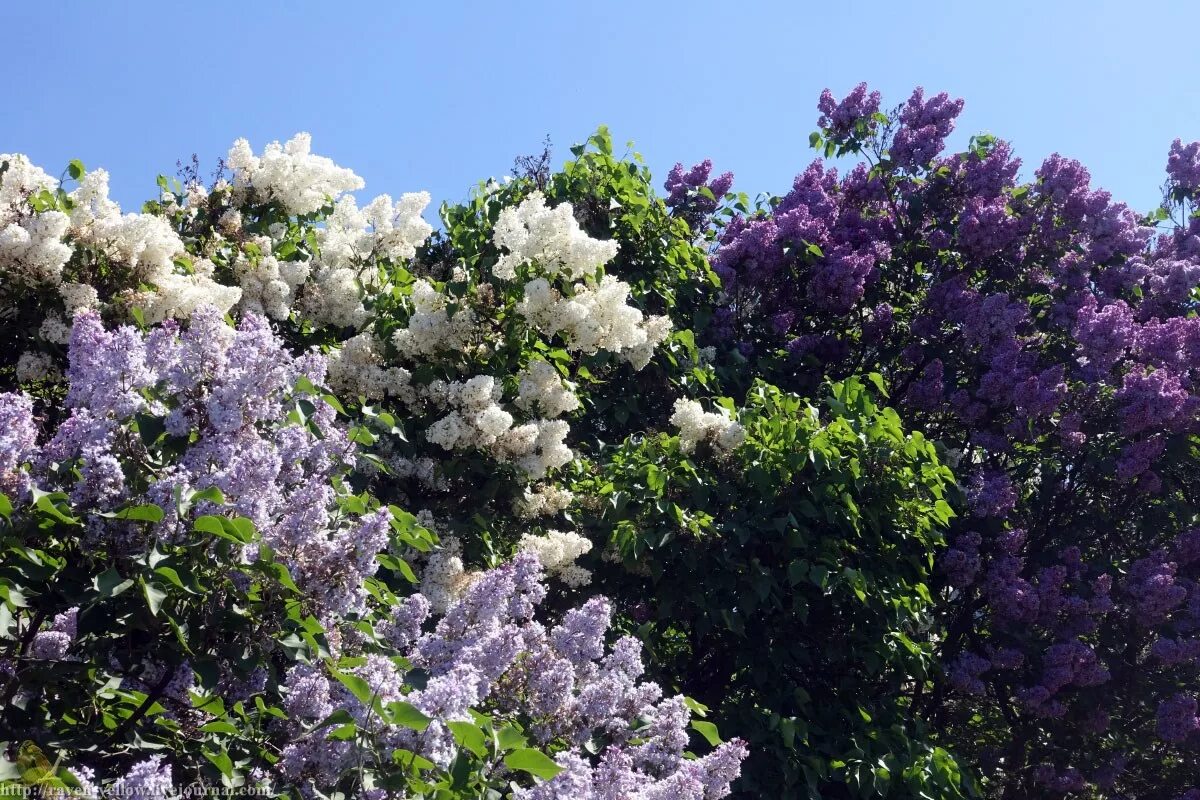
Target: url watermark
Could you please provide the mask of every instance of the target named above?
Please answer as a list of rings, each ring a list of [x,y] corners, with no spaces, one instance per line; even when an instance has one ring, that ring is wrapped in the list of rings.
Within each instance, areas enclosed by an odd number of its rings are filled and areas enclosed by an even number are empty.
[[[127,787],[116,785],[87,791],[73,788],[50,788],[33,785],[10,783],[0,785],[0,798],[61,798],[61,800],[107,800],[111,798],[126,798],[141,797],[141,789],[134,787]],[[217,798],[270,797],[275,794],[263,786],[253,786],[231,787],[210,785],[196,782],[175,787],[168,797],[185,799],[190,798]]]

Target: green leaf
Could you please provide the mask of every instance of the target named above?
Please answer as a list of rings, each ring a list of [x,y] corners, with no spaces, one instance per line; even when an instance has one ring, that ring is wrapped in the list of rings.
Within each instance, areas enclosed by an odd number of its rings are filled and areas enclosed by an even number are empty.
[[[708,743],[714,747],[720,745],[722,741],[719,735],[717,727],[714,723],[696,720],[690,723],[690,727],[702,735]]]
[[[411,568],[404,559],[386,554],[379,554],[377,557],[378,562],[385,568],[399,573],[412,584],[416,584],[418,582],[415,574]]]
[[[138,433],[142,443],[148,446],[155,444],[165,432],[165,422],[161,418],[146,414],[137,414],[135,417]]]
[[[67,170],[70,177],[75,180],[82,178],[86,171],[83,163],[78,159],[74,159],[69,162]]]
[[[213,534],[231,541],[243,544],[253,541],[256,531],[253,524],[250,520],[240,517],[231,519],[226,517],[211,515],[205,515],[195,519],[194,528],[197,532]]]
[[[189,498],[190,503],[193,504],[203,501],[208,501],[219,504],[225,503],[225,498],[221,490],[215,486],[211,486],[203,490],[195,492]]]
[[[152,614],[157,615],[163,603],[167,596],[167,592],[158,585],[153,583],[148,583],[142,582],[143,591]]]
[[[130,579],[125,579],[114,567],[95,577],[93,585],[103,598],[109,598],[118,595],[133,585],[134,581]]]
[[[522,748],[513,751],[504,757],[504,764],[511,769],[525,772],[545,780],[550,780],[562,772],[564,768],[542,752],[532,748]]]
[[[204,757],[217,767],[224,776],[229,777],[233,776],[233,763],[226,751],[223,749],[218,753],[203,752]]]
[[[391,722],[419,732],[427,729],[431,719],[424,714],[414,706],[405,701],[393,701],[386,706]]]
[[[329,732],[326,738],[331,740],[340,741],[350,740],[356,737],[358,730],[357,723],[351,722],[340,726]]]
[[[146,521],[156,523],[161,521],[164,516],[164,512],[159,506],[152,504],[146,504],[128,507],[116,512],[115,518],[127,520]]]
[[[446,724],[451,731],[456,742],[478,757],[483,758],[487,752],[487,738],[479,727],[472,722],[462,721],[451,721]]]
[[[343,672],[336,669],[330,669],[333,676],[347,688],[361,702],[365,705],[370,706],[376,697],[375,693],[367,682],[359,676]]]
[[[155,568],[155,573],[167,580],[172,584],[182,589],[186,589],[177,571],[170,567],[163,566]]]
[[[77,526],[81,524],[79,520],[62,512],[51,500],[51,496],[45,493],[41,493],[37,498],[34,505],[41,511],[52,518],[65,524]],[[35,488],[34,495],[39,494]]]
[[[240,541],[246,544],[255,538],[257,531],[252,521],[244,517],[236,517],[231,519],[227,518],[223,518],[223,525],[226,531],[231,533]]]
[[[196,532],[209,533],[220,535],[223,533],[224,529],[221,523],[221,518],[213,515],[205,515],[196,519],[193,526]]]
[[[514,726],[510,724],[497,731],[497,739],[500,748],[504,750],[512,750],[527,747],[527,738]]]

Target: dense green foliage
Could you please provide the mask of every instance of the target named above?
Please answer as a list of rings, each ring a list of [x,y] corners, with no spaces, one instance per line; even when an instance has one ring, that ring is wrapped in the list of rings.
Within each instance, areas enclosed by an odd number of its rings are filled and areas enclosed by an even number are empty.
[[[962,102],[917,93],[891,115],[861,86],[839,103],[824,95],[814,145],[826,156],[866,159],[843,176],[815,161],[785,196],[750,201],[707,164],[671,170],[663,198],[637,153],[619,155],[602,127],[557,170],[532,158],[514,180],[479,184],[463,204],[441,206],[438,231],[421,217],[428,195],[384,196],[359,209],[357,175],[311,153],[306,135],[256,154],[241,140],[229,151],[229,180],[160,179],[161,196],[126,216],[107,198],[107,175],[73,161],[59,182],[17,155],[0,157],[0,689],[1,780],[36,785],[43,796],[110,791],[167,799],[187,783],[289,797],[593,799],[1156,797],[1197,798],[1200,539],[1194,496],[1200,409],[1200,145],[1173,146],[1164,207],[1143,219],[1089,186],[1082,166],[1054,155],[1024,184],[1006,143],[981,135],[961,155],[941,153]]]
[[[934,558],[951,513],[952,476],[922,434],[905,432],[894,410],[877,407],[873,389],[854,379],[828,387],[818,406],[762,383],[752,387],[739,417],[746,430],[746,443],[734,454],[682,453],[676,436],[635,437],[598,455],[594,468],[573,485],[578,496],[588,498],[579,519],[597,541],[606,541],[625,569],[603,575],[603,584],[620,586],[619,595],[641,600],[631,611],[640,637],[650,643],[659,676],[711,707],[724,732],[746,737],[752,752],[740,790],[754,796],[869,796],[902,793],[956,798],[968,791],[957,766],[912,713],[912,701],[936,668],[929,634],[934,623],[930,587]]]

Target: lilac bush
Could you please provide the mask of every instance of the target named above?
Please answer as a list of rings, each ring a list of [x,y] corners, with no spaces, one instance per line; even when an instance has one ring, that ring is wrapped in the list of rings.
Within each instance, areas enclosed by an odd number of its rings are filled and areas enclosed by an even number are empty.
[[[884,375],[900,414],[943,445],[964,490],[964,504],[940,563],[947,634],[940,645],[946,676],[921,700],[921,712],[946,731],[946,740],[976,759],[995,792],[1140,792],[1142,786],[1191,788],[1194,747],[1188,710],[1200,663],[1164,645],[1164,630],[1191,630],[1190,611],[1200,599],[1185,549],[1195,517],[1196,465],[1192,439],[1200,428],[1200,327],[1194,290],[1200,279],[1200,217],[1196,213],[1198,145],[1171,145],[1164,207],[1145,218],[1095,188],[1082,164],[1054,154],[1024,183],[1010,145],[990,136],[976,136],[963,154],[943,151],[963,101],[918,90],[893,114],[879,114],[879,97],[860,86],[839,103],[827,91],[813,143],[828,155],[854,153],[864,160],[842,173],[818,160],[802,172],[787,195],[718,227],[713,263],[727,295],[715,318],[714,340],[752,360],[744,372],[805,392],[824,379],[870,370]],[[1156,234],[1153,224],[1175,221]]]
[[[409,514],[354,492],[359,431],[338,418],[339,401],[324,391],[325,359],[312,351],[293,356],[263,318],[250,313],[234,328],[212,307],[201,306],[185,326],[169,321],[145,333],[129,326],[108,328],[94,311],[80,310],[73,321],[62,419],[55,430],[41,434],[39,410],[26,394],[0,394],[0,465],[5,489],[0,536],[22,555],[0,570],[11,634],[0,651],[0,682],[6,703],[0,737],[23,739],[22,755],[36,765],[43,748],[71,767],[20,773],[68,792],[116,791],[146,798],[177,797],[182,781],[247,781],[269,795],[323,796],[342,789],[379,798],[425,792],[469,796],[506,786],[519,797],[578,797],[581,782],[601,787],[615,780],[646,797],[724,798],[746,752],[739,740],[720,745],[702,759],[688,756],[690,708],[643,678],[640,643],[627,635],[608,645],[612,608],[597,596],[553,622],[534,617],[547,592],[540,561],[530,553],[465,578],[469,585],[443,614],[434,615],[403,556],[430,550],[434,540]]]
[[[303,796],[713,797],[742,795],[1193,797],[1200,736],[1200,536],[1195,504],[1200,403],[1200,143],[1171,143],[1162,206],[1143,217],[1092,185],[1086,167],[1057,153],[1026,173],[1010,145],[989,135],[947,152],[963,101],[919,89],[892,110],[863,83],[842,99],[825,90],[811,144],[823,153],[779,196],[752,205],[710,161],[670,169],[659,197],[639,156],[620,158],[602,127],[555,173],[540,163],[514,180],[480,183],[464,204],[443,206],[439,232],[424,217],[428,194],[381,195],[359,207],[357,174],[315,153],[307,133],[256,150],[240,139],[209,184],[192,168],[132,215],[110,200],[107,173],[72,162],[59,180],[18,154],[0,155],[0,416],[0,736],[23,783],[164,798],[191,779]],[[681,690],[712,704],[713,721],[751,741],[724,743]],[[763,432],[743,427],[768,397],[781,406]],[[51,774],[41,755],[75,763]]]

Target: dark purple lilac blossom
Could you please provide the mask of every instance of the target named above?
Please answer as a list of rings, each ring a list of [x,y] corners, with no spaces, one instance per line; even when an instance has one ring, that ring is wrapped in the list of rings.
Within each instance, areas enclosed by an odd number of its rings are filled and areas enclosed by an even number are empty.
[[[1200,190],[1200,141],[1192,142],[1185,146],[1180,139],[1176,139],[1171,145],[1168,159],[1167,168],[1168,177],[1172,186],[1188,194],[1193,194]]]
[[[819,127],[830,132],[831,136],[843,140],[854,134],[858,125],[862,124],[866,132],[873,131],[878,123],[873,116],[880,111],[881,95],[878,91],[868,91],[868,85],[864,82],[858,84],[842,101],[837,101],[828,88],[823,91],[818,102],[818,108],[822,114],[818,123]]]
[[[1200,631],[1200,577],[1193,562],[1179,559],[1200,483],[1191,437],[1200,432],[1200,217],[1187,217],[1200,186],[1200,145],[1172,144],[1168,162],[1169,211],[1183,211],[1174,227],[1157,234],[1136,213],[1092,185],[1086,167],[1054,153],[1022,184],[1011,146],[991,136],[976,137],[961,155],[943,152],[963,103],[917,89],[888,126],[875,124],[876,98],[860,86],[840,103],[827,91],[819,102],[821,136],[867,158],[841,175],[818,160],[800,172],[790,193],[754,214],[734,217],[719,230],[713,263],[729,300],[713,320],[716,340],[751,355],[762,376],[795,391],[811,391],[823,380],[871,370],[883,374],[902,418],[953,448],[966,503],[938,562],[953,639],[945,645],[947,696],[965,692],[992,704],[997,719],[1018,719],[1050,746],[1019,737],[1006,755],[1008,780],[1027,791],[1074,792],[1106,776],[1112,786],[1170,782],[1169,769],[1137,756],[1136,736],[1151,732],[1159,703],[1200,678],[1191,643]],[[1044,780],[1030,778],[1038,764],[1047,765]]]
[[[685,170],[683,163],[675,163],[663,185],[668,193],[666,203],[674,213],[688,219],[695,226],[700,226],[704,220],[716,210],[723,197],[731,189],[734,179],[733,173],[728,171],[710,179],[713,167],[711,160],[706,159]]]

